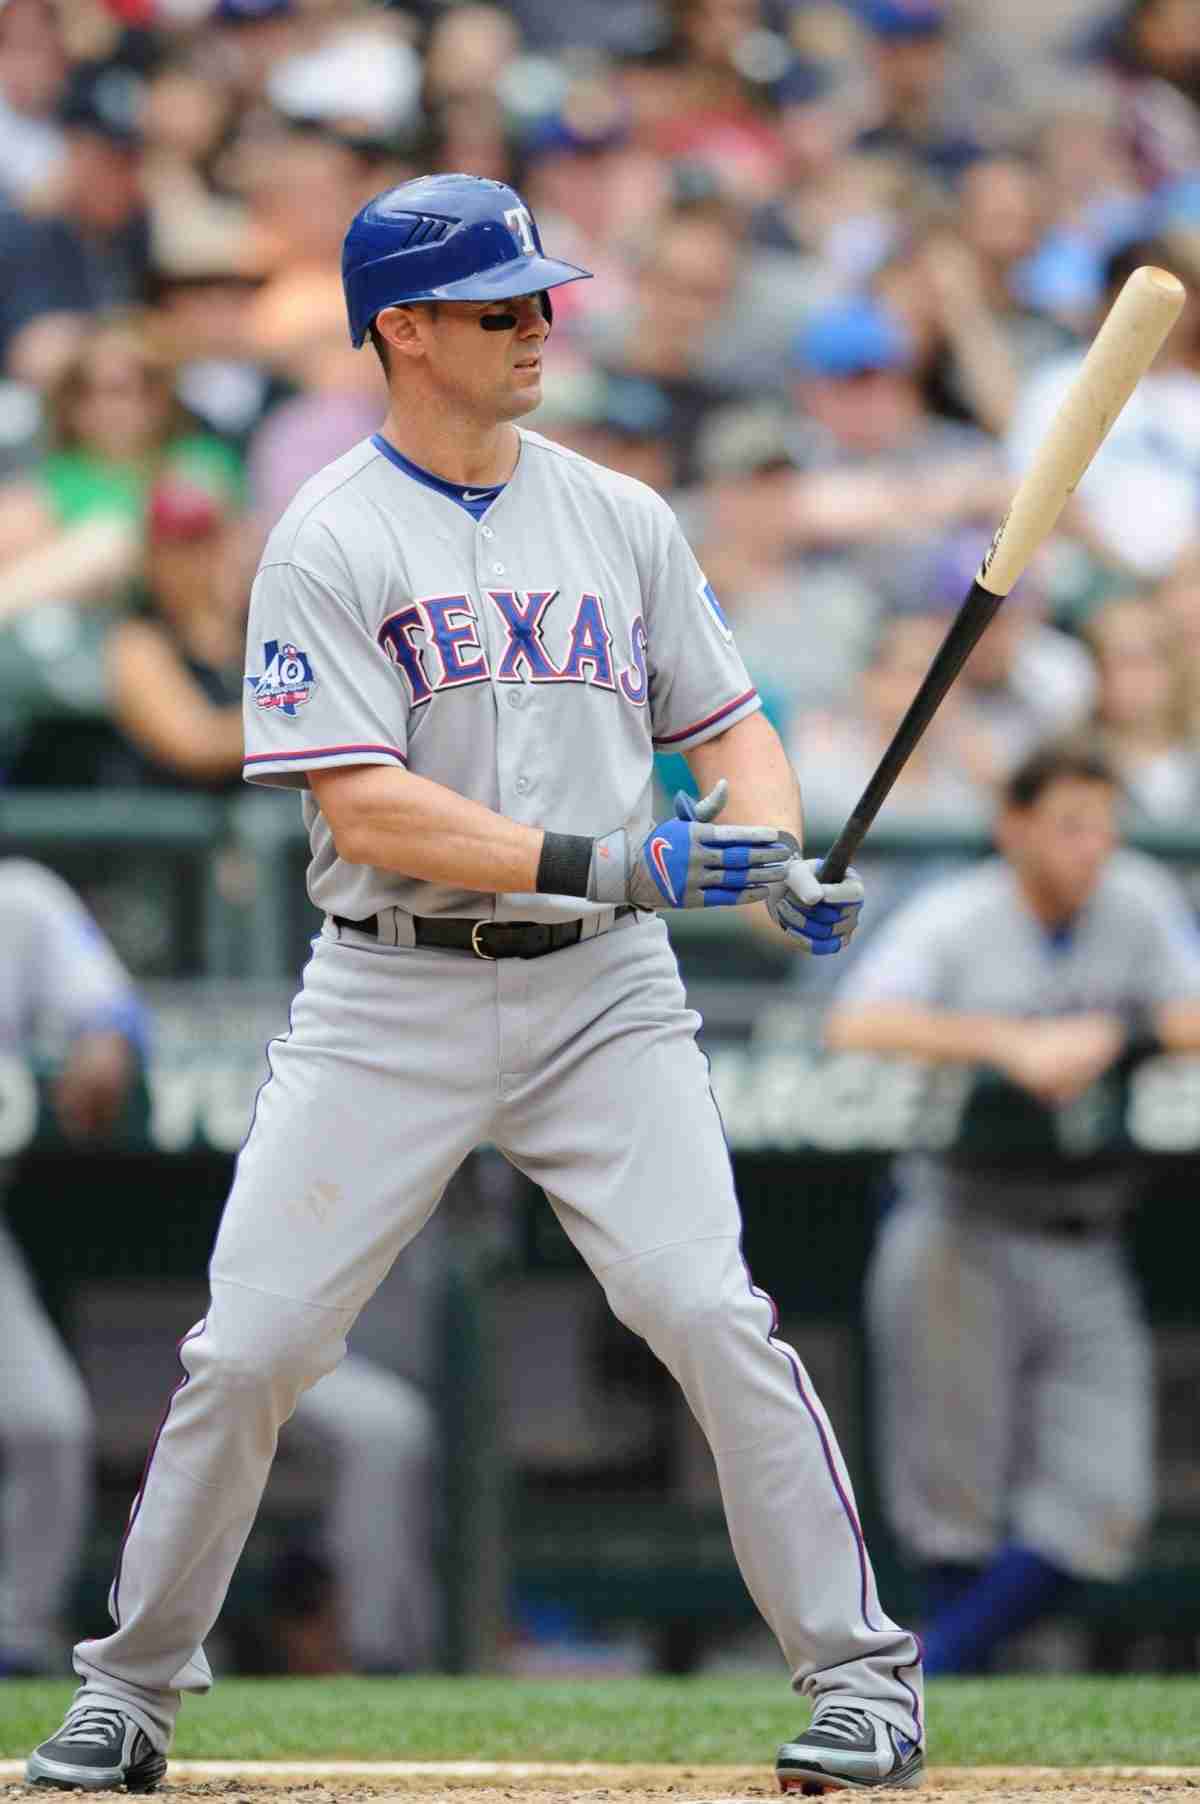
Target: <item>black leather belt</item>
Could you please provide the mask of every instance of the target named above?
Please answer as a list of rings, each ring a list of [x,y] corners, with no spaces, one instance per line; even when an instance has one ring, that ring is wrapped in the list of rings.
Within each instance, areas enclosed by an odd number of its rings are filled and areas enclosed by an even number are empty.
[[[541,957],[580,942],[584,923],[579,919],[558,924],[507,922],[453,918],[412,917],[416,946],[471,952],[476,957],[490,961],[515,957],[530,959]],[[372,916],[358,921],[335,915],[330,917],[338,928],[349,929],[379,938],[378,917]],[[615,909],[614,920],[630,915],[635,911],[627,905]]]

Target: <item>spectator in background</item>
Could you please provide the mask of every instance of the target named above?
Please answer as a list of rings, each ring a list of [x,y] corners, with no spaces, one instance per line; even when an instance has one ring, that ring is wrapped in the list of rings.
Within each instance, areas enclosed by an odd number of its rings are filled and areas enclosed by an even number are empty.
[[[1095,698],[1096,680],[1092,658],[1077,639],[1047,623],[1043,565],[1028,569],[989,625],[957,681],[966,720],[972,727],[975,770],[997,784],[1051,734],[1068,734],[1085,725]],[[934,546],[923,579],[924,591],[943,608],[947,625],[978,569],[988,543],[987,531],[974,528],[951,533]]]
[[[64,1652],[59,1619],[80,1553],[90,1510],[92,1435],[91,1407],[80,1375],[37,1295],[20,1252],[0,1220],[0,1594],[0,1678],[59,1672]],[[30,1063],[48,1046],[60,1064],[51,1094],[59,1126],[71,1144],[92,1149],[112,1133],[126,1105],[144,1048],[144,1018],[131,981],[77,896],[51,872],[25,859],[0,861],[0,1041],[6,1055]]]
[[[133,312],[112,314],[77,334],[73,353],[61,372],[50,399],[52,450],[35,470],[0,489],[0,618],[48,602],[119,603],[140,571],[144,512],[148,488],[164,466],[213,469],[234,481],[238,471],[238,459],[220,440],[196,431],[174,397],[171,369],[155,351],[147,315]]]
[[[629,278],[623,242],[630,234],[630,222],[654,215],[667,203],[670,175],[658,157],[631,142],[630,107],[614,68],[588,66],[581,75],[555,84],[552,103],[533,105],[538,86],[545,83],[545,65],[537,59],[526,59],[513,70],[512,99],[531,108],[531,116],[520,132],[520,156],[525,169],[521,188],[541,225],[543,237],[560,245],[567,259],[595,271],[596,282],[575,284],[555,307],[556,328],[569,328],[573,318],[602,306],[606,311],[629,300]]]
[[[980,109],[973,99],[967,73],[954,65],[950,44],[950,17],[944,0],[857,0],[856,9],[866,29],[868,66],[874,88],[873,117],[859,136],[859,146],[871,154],[891,157],[906,165],[917,181],[923,177],[939,186],[951,182],[981,150],[977,128]]]
[[[194,220],[170,247],[160,246],[155,257],[152,292],[156,342],[176,370],[175,387],[179,399],[198,423],[242,454],[254,432],[272,406],[292,391],[285,377],[273,370],[256,337],[254,300],[265,276],[246,233],[217,226],[198,227]]]
[[[1013,291],[1032,312],[1079,336],[1086,336],[1104,294],[1106,263],[1128,242],[1147,233],[1147,201],[1124,136],[1121,100],[1111,83],[1088,75],[1069,75],[1057,69],[1051,73],[1033,110],[1032,153],[1041,191],[1042,231],[1039,243],[1012,272]]]
[[[877,272],[871,290],[903,318],[915,342],[928,400],[936,411],[977,424],[992,434],[1006,430],[1021,375],[1070,341],[1064,330],[1026,306],[1020,296],[1019,273],[1039,242],[1043,218],[1041,189],[1035,166],[1015,153],[980,157],[965,170],[958,184],[954,217],[917,234],[911,244]]]
[[[837,287],[864,283],[899,242],[907,202],[902,172],[886,160],[855,153],[853,149],[862,100],[836,66],[826,61],[796,60],[775,85],[773,92],[783,161],[778,185],[752,219],[751,235],[755,243],[805,259],[805,274],[814,287],[815,302],[832,300]]]
[[[60,8],[55,0],[4,0],[0,5],[0,189],[11,203],[22,208],[49,191],[58,178],[66,152],[65,137],[59,115],[67,84],[69,64],[62,34]]]
[[[770,80],[781,75],[790,58],[785,41],[768,34],[760,0],[666,0],[667,43],[655,60],[627,70],[626,84],[634,103],[634,127],[637,141],[667,160],[702,160],[719,170],[730,191],[749,204],[762,200],[778,184],[783,151],[768,103]]]
[[[852,694],[840,709],[806,713],[796,721],[789,745],[793,767],[802,772],[806,811],[827,826],[839,827],[861,795],[881,755],[923,679],[944,636],[947,622],[943,613],[913,612],[884,617]],[[912,827],[980,827],[988,817],[993,776],[985,746],[979,745],[958,687],[952,689],[900,775],[888,799],[888,821]]]
[[[1196,170],[1200,160],[1200,13],[1192,0],[1127,0],[1116,20],[1093,33],[1085,50],[1116,78],[1125,133],[1143,181],[1149,187]]]
[[[671,439],[684,481],[690,476],[696,430],[705,413],[728,397],[728,391],[712,379],[705,366],[705,352],[729,316],[739,275],[738,228],[720,203],[667,213],[643,238],[635,266],[633,303],[626,312],[592,314],[586,323],[583,346],[604,370],[653,381],[665,393],[671,408]]]
[[[253,434],[246,462],[255,527],[262,543],[304,480],[376,430],[382,423],[388,400],[376,359],[359,357],[349,342],[340,287],[314,274],[268,285],[247,311],[247,325],[261,361],[289,391],[266,415]]]
[[[814,312],[802,327],[794,346],[795,451],[800,470],[791,497],[792,522],[799,541],[813,553],[847,556],[851,549],[900,542],[971,519],[997,517],[1010,498],[1010,487],[991,441],[975,428],[934,416],[924,397],[913,337],[895,311],[871,298],[856,298]]]
[[[1152,369],[1139,383],[1083,479],[1063,525],[1103,564],[1149,582],[1164,576],[1194,539],[1200,491],[1200,304],[1192,248],[1182,237],[1162,242],[1134,242],[1108,264],[1104,302],[1092,326],[1097,328],[1130,273],[1141,264],[1160,264],[1179,273],[1189,288],[1188,303]],[[1018,395],[1007,443],[1012,470],[1024,470],[1079,368],[1082,349],[1051,359],[1030,374]]]
[[[500,6],[468,4],[441,10],[432,23],[427,42],[421,101],[426,130],[417,163],[408,173],[416,174],[420,168],[460,169],[507,182],[515,179],[515,122],[507,113],[507,84],[520,47],[520,32],[512,15]]]
[[[240,109],[248,109],[262,99],[271,71],[297,46],[303,25],[296,0],[216,0],[211,12],[212,52],[224,84],[231,90]]]
[[[10,211],[0,213],[0,364],[12,375],[43,388],[52,382],[70,356],[89,318],[112,308],[144,301],[147,291],[151,249],[149,221],[141,182],[143,86],[134,72],[114,65],[80,72],[73,83],[64,112],[66,151],[58,194],[45,213]]]
[[[785,739],[797,710],[824,706],[847,692],[869,644],[880,602],[874,588],[843,561],[803,558],[789,506],[797,475],[786,417],[770,402],[720,409],[708,417],[700,431],[696,451],[700,484],[679,500],[689,540],[733,625],[738,645],[772,722]]]
[[[242,706],[246,593],[253,563],[241,526],[237,489],[195,472],[162,476],[150,492],[147,510],[143,605],[138,613],[118,623],[107,642],[112,719],[130,749],[127,759],[115,758],[103,774],[106,782],[232,789],[240,782],[243,757]]]
[[[1158,824],[1186,828],[1196,824],[1200,802],[1200,752],[1187,718],[1186,668],[1174,660],[1170,621],[1148,597],[1131,595],[1106,602],[1088,621],[1083,633],[1095,656],[1099,680],[1093,716],[1103,746],[1136,817]]]

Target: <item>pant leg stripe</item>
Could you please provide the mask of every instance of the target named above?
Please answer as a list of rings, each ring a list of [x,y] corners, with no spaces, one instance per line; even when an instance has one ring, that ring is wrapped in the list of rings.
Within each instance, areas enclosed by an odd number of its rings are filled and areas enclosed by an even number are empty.
[[[188,1342],[202,1334],[207,1324],[206,1318],[187,1332],[177,1344],[176,1354],[184,1374],[172,1391],[154,1434],[147,1455],[138,1489],[132,1504],[118,1554],[111,1595],[111,1613],[117,1627],[121,1626],[119,1610],[119,1588],[124,1557],[128,1542],[139,1513],[154,1456],[175,1400],[187,1386],[190,1376],[182,1360],[183,1348]]]

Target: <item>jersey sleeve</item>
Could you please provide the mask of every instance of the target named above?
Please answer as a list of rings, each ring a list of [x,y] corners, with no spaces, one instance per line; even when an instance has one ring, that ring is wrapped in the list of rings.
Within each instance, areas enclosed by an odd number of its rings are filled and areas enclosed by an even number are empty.
[[[53,872],[22,860],[4,872],[4,913],[24,916],[27,937],[22,936],[29,968],[29,1012],[41,1032],[64,1044],[88,1033],[119,1032],[144,1051],[147,1034],[146,1015],[132,979],[78,895]]]
[[[664,555],[647,597],[646,627],[652,735],[656,749],[687,752],[760,708],[761,702],[734,643],[732,631],[719,602],[672,515]]]
[[[406,705],[403,688],[388,658],[352,604],[300,563],[282,562],[261,566],[252,589],[248,630],[248,661],[243,698],[245,737],[244,777],[251,782],[303,788],[309,768],[372,763],[405,766],[407,761]]]

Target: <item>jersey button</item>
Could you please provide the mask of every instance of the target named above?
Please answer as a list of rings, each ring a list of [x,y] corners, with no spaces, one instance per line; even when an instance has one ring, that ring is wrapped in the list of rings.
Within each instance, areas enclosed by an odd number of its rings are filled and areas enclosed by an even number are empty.
[[[521,692],[517,690],[510,690],[508,694],[508,705],[512,708],[521,708],[523,701],[523,697]]]
[[[495,562],[492,567],[495,574],[499,575],[504,573],[505,566],[500,562]]]
[[[519,794],[524,795],[530,789],[530,783],[527,778],[522,776],[516,779],[514,787]]]
[[[486,539],[490,539],[494,537],[494,531],[489,527],[484,524],[481,528],[481,535]]]

